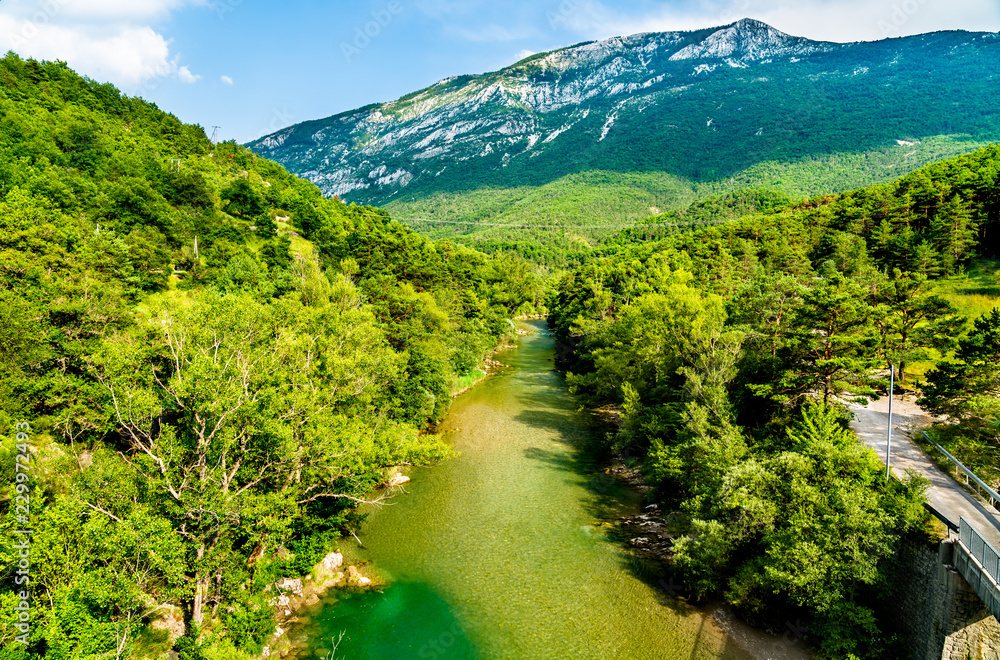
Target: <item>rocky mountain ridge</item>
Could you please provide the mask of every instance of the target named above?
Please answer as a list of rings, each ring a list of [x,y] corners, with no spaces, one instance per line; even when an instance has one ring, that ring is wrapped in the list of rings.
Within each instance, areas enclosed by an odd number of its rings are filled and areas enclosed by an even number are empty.
[[[945,32],[893,40],[841,44],[794,37],[750,18],[726,26],[691,32],[646,33],[581,44],[532,56],[498,72],[449,78],[394,101],[292,126],[249,144],[252,149],[316,183],[325,193],[361,203],[415,202],[429,195],[521,186],[541,186],[578,172],[666,173],[694,183],[732,178],[761,162],[788,162],[824,154],[853,153],[919,143],[928,136],[951,135],[987,140],[1000,139],[1000,116],[991,101],[1000,66],[1000,40],[992,33]],[[913,169],[934,157],[918,150],[906,167]]]

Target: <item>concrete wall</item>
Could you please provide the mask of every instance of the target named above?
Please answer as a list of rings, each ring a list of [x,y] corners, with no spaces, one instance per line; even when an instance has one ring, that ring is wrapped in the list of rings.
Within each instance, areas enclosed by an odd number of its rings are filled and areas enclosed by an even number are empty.
[[[1000,660],[1000,624],[986,609],[979,598],[952,565],[953,541],[944,541],[938,546],[916,541],[907,541],[899,551],[900,569],[896,577],[896,592],[890,603],[890,613],[914,660]]]

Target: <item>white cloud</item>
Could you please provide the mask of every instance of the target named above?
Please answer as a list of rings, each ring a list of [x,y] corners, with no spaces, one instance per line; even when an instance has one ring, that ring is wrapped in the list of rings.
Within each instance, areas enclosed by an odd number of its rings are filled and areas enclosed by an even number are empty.
[[[543,33],[537,22],[537,6],[523,1],[512,3],[499,3],[482,0],[415,0],[414,4],[416,9],[425,16],[440,23],[444,35],[476,43],[501,43],[522,40],[539,36]]]
[[[62,5],[62,11],[69,17],[82,18],[88,20],[115,21],[150,21],[167,18],[170,12],[189,4],[196,4],[203,5],[207,3],[200,0],[196,2],[190,2],[186,0],[52,0],[52,4]]]
[[[232,86],[234,85],[234,81],[231,77],[226,75],[221,75],[220,79],[225,85]]]
[[[472,0],[416,0],[415,5],[419,11],[430,17],[437,18],[460,16],[467,16],[476,13],[480,8],[482,3]]]
[[[45,2],[34,2],[30,0],[4,0],[0,5],[0,52],[12,50],[22,56],[48,60],[63,60],[79,72],[99,81],[109,81],[132,93],[138,93],[158,80],[176,75],[184,82],[193,82],[199,78],[186,68],[177,66],[177,57],[171,55],[169,39],[149,25],[150,22],[167,18],[171,11],[188,4],[205,4],[206,0],[49,0]]]
[[[178,70],[178,79],[183,83],[188,84],[192,84],[201,79],[201,76],[192,73],[187,66],[181,66]]]
[[[516,56],[515,62],[520,61],[533,55],[537,54],[536,52],[528,49],[522,49]]]
[[[927,0],[913,0],[907,3],[896,0],[849,0],[838,2],[815,0],[799,3],[792,0],[785,0],[777,4],[753,2],[762,8],[757,17],[784,31],[814,39],[837,41],[854,41],[871,40],[945,30],[971,30],[1000,31],[1000,5],[994,0],[954,0],[944,3]]]

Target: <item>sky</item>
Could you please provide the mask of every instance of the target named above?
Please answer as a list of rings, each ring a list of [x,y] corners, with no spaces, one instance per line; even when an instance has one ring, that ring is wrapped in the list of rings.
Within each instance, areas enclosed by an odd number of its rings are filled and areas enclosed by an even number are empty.
[[[373,103],[390,101],[449,76],[498,70],[532,54],[586,41],[641,32],[687,30],[726,25],[744,17],[759,19],[789,34],[820,40],[844,42],[890,38],[940,30],[1000,31],[1000,2],[993,0],[535,0],[287,0],[279,3],[256,0],[0,0],[0,52],[14,51],[23,57],[65,61],[80,73],[100,82],[111,82],[130,95],[144,97],[188,123],[202,124],[210,136],[217,125],[219,140],[248,141],[301,121],[326,117]]]

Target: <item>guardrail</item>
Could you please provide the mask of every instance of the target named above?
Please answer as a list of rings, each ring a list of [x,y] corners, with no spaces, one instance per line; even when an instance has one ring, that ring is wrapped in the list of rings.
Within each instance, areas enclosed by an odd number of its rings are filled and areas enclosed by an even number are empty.
[[[958,542],[954,559],[956,568],[966,581],[975,591],[992,615],[1000,620],[1000,586],[998,586],[998,575],[1000,575],[1000,555],[963,516],[960,520],[959,544]]]
[[[950,460],[956,467],[959,473],[965,475],[965,482],[968,487],[975,483],[978,496],[982,499],[988,499],[990,505],[996,507],[1000,500],[1000,494],[992,488],[965,466],[949,452],[931,438],[926,431],[922,431],[924,438],[929,442]],[[982,495],[985,491],[986,496]]]
[[[949,531],[959,533],[961,528],[928,503],[924,503],[924,508],[932,515],[943,523]]]

